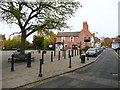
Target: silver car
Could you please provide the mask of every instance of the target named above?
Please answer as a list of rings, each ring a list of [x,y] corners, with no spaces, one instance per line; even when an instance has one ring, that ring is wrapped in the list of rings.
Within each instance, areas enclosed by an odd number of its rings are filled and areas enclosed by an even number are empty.
[[[97,56],[98,54],[97,53],[97,49],[95,48],[89,48],[86,52],[86,56]]]

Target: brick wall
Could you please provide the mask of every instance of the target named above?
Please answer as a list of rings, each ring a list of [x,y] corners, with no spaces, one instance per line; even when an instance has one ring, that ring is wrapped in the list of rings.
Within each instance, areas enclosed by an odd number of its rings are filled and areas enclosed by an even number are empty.
[[[89,28],[87,22],[83,22],[83,28],[81,32],[80,31],[78,38],[76,35],[74,38],[74,42],[71,42],[71,40],[70,36],[66,36],[65,38],[64,47],[66,45],[68,46],[64,48],[67,49],[71,49],[71,46],[74,45],[80,45],[78,43],[82,42],[82,43],[81,47],[84,48],[86,46],[93,47],[94,43],[94,39],[91,39],[92,38],[94,38],[94,34],[89,31]],[[90,39],[92,40],[89,42],[84,42],[84,37],[90,37]],[[61,42],[61,37],[57,37],[56,40],[56,42]]]

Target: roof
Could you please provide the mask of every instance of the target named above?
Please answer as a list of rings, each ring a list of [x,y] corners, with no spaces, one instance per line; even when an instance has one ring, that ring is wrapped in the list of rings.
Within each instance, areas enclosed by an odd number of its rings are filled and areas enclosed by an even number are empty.
[[[65,37],[70,36],[74,36],[78,37],[80,32],[58,32],[57,36],[60,37]]]
[[[100,42],[100,39],[97,37],[95,37],[96,42]]]

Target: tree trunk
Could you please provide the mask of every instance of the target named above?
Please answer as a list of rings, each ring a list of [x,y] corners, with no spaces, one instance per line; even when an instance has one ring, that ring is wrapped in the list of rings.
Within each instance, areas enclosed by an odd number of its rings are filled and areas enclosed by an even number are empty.
[[[26,36],[26,32],[22,32],[21,37],[21,45],[20,52],[21,54],[25,54],[25,44]]]

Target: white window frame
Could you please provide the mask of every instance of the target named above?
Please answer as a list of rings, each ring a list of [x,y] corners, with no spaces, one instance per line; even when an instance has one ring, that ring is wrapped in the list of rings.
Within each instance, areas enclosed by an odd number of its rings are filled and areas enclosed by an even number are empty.
[[[63,39],[65,43],[65,37],[61,37],[61,42],[63,42]]]

